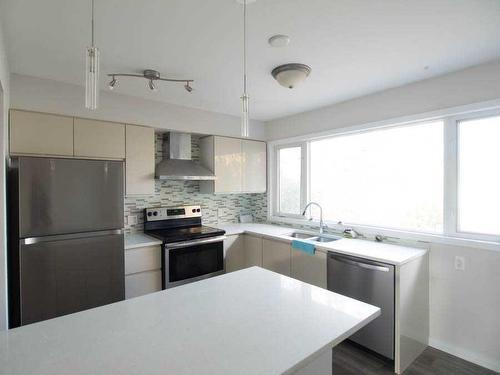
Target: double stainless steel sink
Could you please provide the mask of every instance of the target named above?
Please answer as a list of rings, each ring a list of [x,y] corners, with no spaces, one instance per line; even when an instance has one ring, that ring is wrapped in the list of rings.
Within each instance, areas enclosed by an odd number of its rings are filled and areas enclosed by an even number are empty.
[[[342,238],[342,237],[330,235],[317,235],[309,233],[296,231],[286,235],[288,236],[297,239],[302,239],[310,241],[317,242],[326,243],[335,241]]]

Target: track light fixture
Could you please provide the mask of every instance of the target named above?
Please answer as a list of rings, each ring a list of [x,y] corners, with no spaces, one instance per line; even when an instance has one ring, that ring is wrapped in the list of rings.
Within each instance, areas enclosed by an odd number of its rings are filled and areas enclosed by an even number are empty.
[[[185,83],[184,88],[189,92],[193,92],[193,88],[189,85],[194,81],[190,79],[180,79],[162,78],[159,72],[155,70],[148,69],[144,70],[142,75],[138,74],[118,73],[112,73],[107,75],[112,78],[109,84],[109,89],[112,90],[116,86],[118,82],[116,77],[134,77],[143,78],[148,80],[148,88],[152,91],[157,91],[158,87],[156,81],[163,81],[181,83]]]

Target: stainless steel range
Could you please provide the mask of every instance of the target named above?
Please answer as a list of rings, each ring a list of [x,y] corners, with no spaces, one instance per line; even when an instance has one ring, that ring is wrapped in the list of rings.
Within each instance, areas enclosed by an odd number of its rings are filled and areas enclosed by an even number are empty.
[[[162,250],[162,288],[165,289],[219,275],[224,273],[223,244],[225,231],[202,225],[202,215],[200,206],[183,206],[179,207],[171,207],[149,208],[144,210],[144,232],[163,241]]]

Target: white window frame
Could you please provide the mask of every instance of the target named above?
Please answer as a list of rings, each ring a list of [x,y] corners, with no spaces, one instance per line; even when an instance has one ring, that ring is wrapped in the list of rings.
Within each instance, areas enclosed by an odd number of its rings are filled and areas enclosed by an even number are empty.
[[[280,203],[279,195],[280,187],[279,183],[280,179],[279,172],[279,168],[280,162],[279,157],[281,149],[301,147],[301,175],[300,198],[300,207],[304,207],[307,202],[308,196],[307,198],[308,190],[307,186],[308,180],[307,171],[308,169],[306,164],[309,160],[308,153],[308,142],[301,142],[289,143],[281,145],[276,145],[274,148],[273,153],[275,160],[274,166],[276,179],[274,185],[274,196],[277,198],[273,200],[272,210],[275,216],[285,218],[292,218],[299,219],[303,216],[299,214],[293,214],[281,212],[279,209],[279,201]]]
[[[500,116],[500,109],[495,109],[449,117],[447,119],[445,135],[445,144],[448,151],[445,160],[445,173],[448,172],[448,176],[445,179],[445,218],[445,235],[461,238],[482,240],[496,242],[500,242],[500,236],[480,233],[476,233],[459,230],[459,206],[458,202],[459,192],[459,147],[459,131],[458,129],[460,121],[477,119]]]
[[[443,234],[437,234],[396,229],[350,223],[344,223],[326,222],[331,229],[341,229],[346,226],[351,227],[368,237],[380,234],[393,238],[398,242],[407,240],[414,241],[463,245],[488,249],[500,250],[500,236],[458,231],[458,140],[457,134],[459,121],[500,115],[500,99],[497,100],[452,108],[445,110],[432,112],[357,126],[342,128],[320,133],[268,142],[269,160],[269,192],[268,201],[270,209],[268,213],[268,220],[285,224],[296,224],[303,225],[312,224],[302,215],[294,215],[278,212],[279,172],[278,150],[284,148],[298,146],[302,147],[301,196],[301,208],[309,201],[310,183],[309,173],[310,153],[309,145],[311,141],[342,135],[365,132],[380,129],[398,127],[431,121],[440,120],[444,121],[444,148],[443,223]],[[317,220],[311,223],[318,226]]]

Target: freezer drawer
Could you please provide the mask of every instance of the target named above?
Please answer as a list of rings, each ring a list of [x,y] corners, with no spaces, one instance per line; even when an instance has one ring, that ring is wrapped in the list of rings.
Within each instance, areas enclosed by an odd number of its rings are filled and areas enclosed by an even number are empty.
[[[394,266],[358,258],[334,254],[329,254],[327,264],[327,288],[332,291],[381,308],[381,316],[380,316],[350,337],[351,340],[388,358],[394,359],[394,333],[395,327],[394,323],[395,305],[395,279]]]
[[[24,240],[20,240],[20,305],[16,312],[20,315],[18,322],[23,325],[119,301],[124,299],[124,245],[123,234],[108,234],[99,236],[45,241],[32,243]]]
[[[123,185],[124,181],[123,162],[118,161],[85,160],[29,157],[14,158],[13,166],[17,168],[17,190],[19,205],[19,238],[116,229],[123,228]]]

